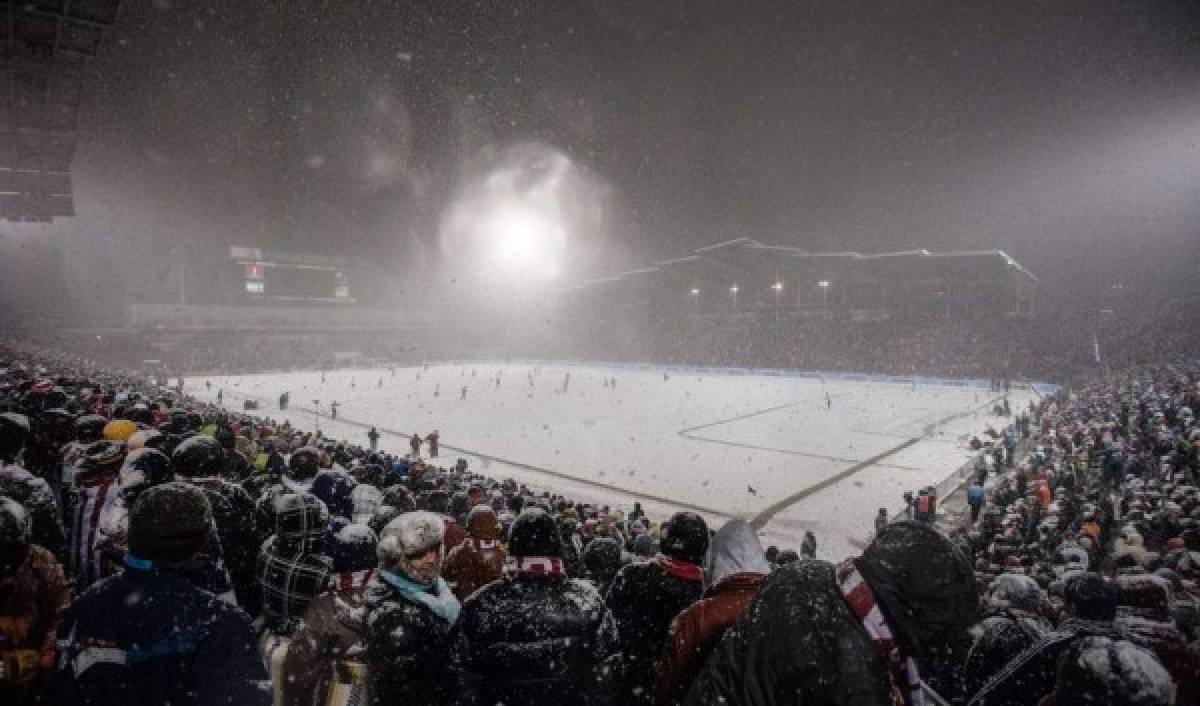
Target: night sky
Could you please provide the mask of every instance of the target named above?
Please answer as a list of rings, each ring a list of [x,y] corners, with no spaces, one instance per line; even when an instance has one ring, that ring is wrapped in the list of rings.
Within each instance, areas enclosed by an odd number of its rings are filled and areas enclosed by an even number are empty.
[[[957,1],[702,2],[617,0],[483,3],[195,0],[127,1],[90,71],[75,167],[76,217],[47,226],[0,226],[67,247],[72,280],[85,287],[105,282],[130,296],[164,285],[172,248],[184,242],[197,262],[217,262],[231,243],[364,255],[436,290],[447,256],[438,243],[439,222],[458,192],[516,149],[561,153],[592,189],[604,192],[602,225],[577,236],[569,279],[605,274],[739,236],[816,250],[1005,249],[1061,291],[1076,293],[1108,280],[1193,288],[1200,232],[1200,3],[1185,0],[1133,2]]]

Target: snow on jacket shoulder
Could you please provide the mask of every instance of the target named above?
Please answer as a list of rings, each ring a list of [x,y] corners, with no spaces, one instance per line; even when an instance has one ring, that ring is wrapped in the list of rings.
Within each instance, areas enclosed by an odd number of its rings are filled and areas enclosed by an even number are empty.
[[[450,626],[427,606],[416,603],[388,584],[377,575],[371,578],[364,593],[364,620],[366,628],[368,676],[368,704],[375,706],[403,705],[408,706],[440,706],[449,702],[447,683],[450,637]]]
[[[129,570],[94,584],[65,611],[58,629],[59,663],[51,680],[48,702],[61,706],[92,704],[166,704],[208,706],[239,704],[266,706],[271,701],[268,681],[247,614],[167,570]]]
[[[586,706],[624,703],[613,698],[620,672],[616,622],[596,590],[586,580],[522,576],[501,578],[479,589],[464,603],[455,635],[452,661],[459,706],[489,706],[496,704],[570,703]]]
[[[702,581],[684,578],[670,573],[656,561],[628,564],[619,571],[608,592],[606,602],[616,619],[621,647],[626,662],[625,687],[621,700],[630,704],[649,704],[653,697],[656,663],[662,652],[671,620],[702,596]]]
[[[685,610],[674,619],[667,638],[655,690],[655,705],[660,706],[672,706],[681,702],[688,688],[714,648],[729,627],[739,619],[767,579],[767,575],[758,573],[740,573],[729,575],[708,591],[702,599]]]
[[[785,566],[773,572],[741,619],[728,630],[711,655],[682,703],[688,706],[773,706],[777,705],[892,706],[888,670],[859,621],[853,616],[836,582],[833,565],[817,560],[803,560]]]

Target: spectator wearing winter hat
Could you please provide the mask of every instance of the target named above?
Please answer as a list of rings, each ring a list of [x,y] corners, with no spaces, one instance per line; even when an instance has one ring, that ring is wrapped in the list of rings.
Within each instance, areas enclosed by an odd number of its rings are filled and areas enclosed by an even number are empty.
[[[1053,690],[1056,666],[1060,658],[1075,642],[1090,637],[1124,638],[1124,634],[1114,623],[1118,608],[1119,592],[1115,584],[1097,573],[1088,572],[1071,576],[1065,580],[1063,590],[1065,620],[1061,621],[1055,631],[1046,635],[1035,644],[1007,662],[992,666],[993,673],[975,694],[965,693],[973,706],[1023,706],[1029,703],[1031,695],[1043,695]]]
[[[1089,637],[1076,641],[1060,660],[1054,692],[1040,701],[1039,706],[1166,706],[1172,703],[1188,703],[1172,698],[1170,677],[1150,652],[1129,642],[1100,637]]]
[[[55,492],[46,480],[36,476],[21,466],[15,465],[15,461],[25,445],[30,432],[28,420],[25,416],[15,413],[0,414],[0,496],[13,499],[29,512],[31,525],[31,542],[49,551],[60,560],[65,557],[65,539],[62,526],[58,520],[58,503]]]
[[[584,579],[591,581],[601,596],[606,595],[612,583],[621,567],[622,555],[621,549],[614,539],[604,537],[600,537],[589,542],[584,549],[582,557]]]
[[[490,506],[480,504],[471,509],[467,518],[467,537],[458,545],[452,548],[447,555],[442,576],[449,582],[461,602],[482,586],[500,577],[508,553],[499,541],[500,526]]]
[[[110,572],[104,565],[105,558],[96,553],[94,548],[100,517],[115,500],[118,475],[125,453],[121,442],[101,439],[86,448],[82,459],[74,469],[66,516],[70,518],[70,546],[67,570],[77,589],[82,590]]]
[[[269,691],[261,688],[266,677],[247,615],[242,610],[221,600],[173,572],[172,565],[187,561],[203,548],[212,520],[211,508],[203,492],[187,483],[171,482],[146,490],[137,500],[131,512],[126,572],[97,582],[76,599],[64,613],[58,629],[59,660],[46,699],[59,706],[132,703],[211,704],[269,704]]]
[[[330,559],[320,552],[320,543],[329,524],[329,514],[323,503],[310,493],[285,493],[274,496],[272,508],[274,518],[275,532],[262,546],[258,564],[258,577],[262,600],[262,611],[267,629],[276,636],[291,636],[313,600],[324,590],[332,568]]]
[[[260,610],[261,596],[256,576],[256,567],[260,549],[267,534],[258,530],[254,501],[243,487],[222,478],[226,462],[224,450],[216,440],[208,437],[195,436],[186,440],[174,449],[171,455],[171,469],[177,478],[191,483],[204,492],[210,503],[224,561],[230,575],[238,604],[251,614],[257,616]]]
[[[516,519],[509,536],[509,551],[504,576],[479,589],[464,602],[452,652],[453,681],[460,705],[471,706],[549,702],[593,704],[622,704],[615,696],[620,667],[615,620],[590,582],[566,576],[563,559],[563,542],[553,518],[541,508],[528,508]]]
[[[934,659],[947,645],[964,641],[977,609],[974,580],[969,559],[954,543],[928,524],[905,521],[889,525],[860,556],[834,565],[818,560],[798,561],[778,568],[768,579],[735,630],[730,630],[716,647],[685,698],[684,704],[831,703],[877,706],[919,702],[921,661]]]
[[[377,563],[375,532],[365,525],[348,523],[340,518],[335,520],[324,542],[325,554],[331,558],[332,570],[325,590],[312,601],[290,643],[282,665],[284,706],[311,706],[315,703],[326,703],[337,681],[339,687],[353,694],[365,690],[365,649],[366,627],[363,621],[363,593]],[[349,678],[338,679],[339,672]]]
[[[54,667],[55,633],[62,613],[71,600],[61,564],[49,551],[31,542],[32,519],[24,507],[12,499],[0,495],[0,638],[4,645],[5,672],[0,678],[0,703],[22,706],[33,704]]]
[[[709,544],[708,528],[702,517],[692,512],[680,512],[672,516],[665,528],[660,548],[661,554],[652,561],[633,563],[622,568],[614,580],[606,597],[606,602],[617,621],[622,650],[627,665],[620,701],[631,704],[648,704],[652,701],[657,665],[671,621],[683,610],[700,598],[703,592],[703,573],[700,566]]]
[[[771,571],[762,547],[752,527],[744,519],[734,518],[720,528],[710,541],[705,562],[705,592],[703,598],[687,608],[673,620],[669,631],[655,688],[655,706],[673,706],[680,703],[688,688],[713,649],[730,626],[738,620],[755,597]]]
[[[1019,574],[1005,573],[996,577],[988,588],[984,601],[984,619],[973,629],[978,635],[967,654],[963,671],[964,694],[973,695],[995,671],[997,665],[1007,664],[1012,658],[1044,638],[1054,628],[1047,616],[1049,605],[1047,597],[1033,578]]]
[[[383,529],[377,548],[379,569],[368,583],[364,596],[368,674],[367,702],[373,706],[396,704],[419,704],[437,706],[450,702],[450,695],[445,670],[449,657],[450,633],[458,618],[461,605],[441,575],[444,558],[445,523],[441,515],[417,510],[397,516]]]

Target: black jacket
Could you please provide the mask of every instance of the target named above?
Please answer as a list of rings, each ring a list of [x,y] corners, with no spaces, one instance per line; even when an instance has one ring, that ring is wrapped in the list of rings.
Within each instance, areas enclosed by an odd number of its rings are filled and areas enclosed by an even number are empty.
[[[48,702],[60,706],[120,704],[169,704],[207,706],[238,704],[266,706],[271,702],[269,684],[247,614],[167,569],[136,570],[128,567],[123,574],[107,578],[91,586],[64,613],[58,629],[58,667],[51,679]]]
[[[198,478],[191,481],[204,492],[212,508],[214,522],[219,536],[225,565],[228,570],[239,605],[254,617],[261,611],[261,598],[258,587],[256,570],[260,549],[265,539],[256,529],[255,502],[241,486],[218,478]]]
[[[988,617],[979,624],[979,637],[974,641],[965,661],[962,682],[962,695],[968,698],[976,693],[988,679],[1021,652],[1042,641],[1051,630],[1051,625],[1037,618],[1014,612],[1005,612]]]
[[[780,705],[811,706],[892,706],[888,670],[862,625],[853,614],[837,584],[832,564],[816,560],[803,560],[785,565],[772,573],[740,621],[726,632],[685,698],[686,706],[769,706]]]
[[[700,598],[703,592],[702,581],[681,578],[670,573],[655,561],[628,564],[619,571],[606,596],[606,603],[616,619],[620,644],[625,662],[624,686],[620,702],[632,704],[649,704],[653,697],[657,661],[662,654],[671,621],[682,611]]]
[[[1107,637],[1116,640],[1129,639],[1122,630],[1112,622],[1069,619],[1060,624],[1056,630],[1043,636],[1039,641],[1002,664],[995,665],[995,671],[985,682],[974,696],[967,694],[970,706],[1023,706],[1029,703],[1036,703],[1040,698],[1054,690],[1058,660],[1076,640],[1091,636]]]
[[[441,706],[449,702],[448,673],[451,626],[429,608],[413,601],[375,575],[370,580],[364,592],[364,621],[367,629],[368,703],[374,706],[389,706],[393,704],[408,706]]]
[[[614,697],[620,674],[616,622],[597,591],[586,580],[522,576],[499,578],[475,592],[465,601],[455,632],[452,659],[457,704],[464,706],[489,706],[496,704],[571,703],[586,706],[617,703]]]

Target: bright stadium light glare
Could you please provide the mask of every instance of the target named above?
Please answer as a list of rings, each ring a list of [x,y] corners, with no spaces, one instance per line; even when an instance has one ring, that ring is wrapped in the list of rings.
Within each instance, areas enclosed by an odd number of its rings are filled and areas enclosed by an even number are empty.
[[[551,217],[528,204],[515,201],[497,207],[487,214],[481,226],[481,234],[490,246],[493,264],[497,269],[511,273],[521,272],[553,280],[560,272],[557,256],[564,240],[561,226]]]
[[[818,286],[824,289],[829,287],[831,285],[830,284],[829,280],[821,280],[818,282]]]
[[[690,291],[690,295],[693,296],[697,296],[700,292],[701,291],[697,288],[692,288]]]
[[[778,292],[783,291],[783,282],[777,281],[772,285],[772,289]]]
[[[737,294],[739,290],[739,287],[735,284],[730,287],[729,290],[732,294]]]

